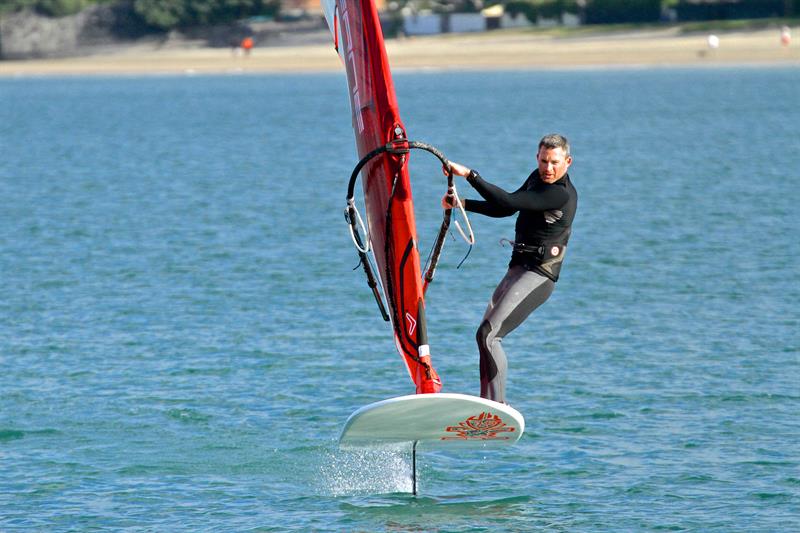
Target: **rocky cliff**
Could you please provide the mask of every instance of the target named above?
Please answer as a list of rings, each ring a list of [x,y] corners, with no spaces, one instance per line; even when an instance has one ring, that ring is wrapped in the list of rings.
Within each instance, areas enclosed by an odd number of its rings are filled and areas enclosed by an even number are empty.
[[[100,47],[132,40],[147,34],[148,30],[135,14],[129,1],[119,3],[94,5],[75,15],[59,18],[52,18],[40,15],[30,10],[9,14],[0,19],[0,59],[19,59],[70,56],[86,54]]]
[[[66,57],[97,54],[139,44],[146,44],[158,48],[188,48],[200,46],[223,47],[237,46],[245,35],[253,38],[256,46],[298,45],[325,42],[329,42],[330,38],[321,16],[308,16],[294,21],[244,21],[223,25],[186,28],[165,33],[158,33],[148,28],[133,10],[131,1],[123,0],[119,2],[94,5],[76,15],[59,18],[46,17],[29,10],[8,15],[0,19],[0,60]]]

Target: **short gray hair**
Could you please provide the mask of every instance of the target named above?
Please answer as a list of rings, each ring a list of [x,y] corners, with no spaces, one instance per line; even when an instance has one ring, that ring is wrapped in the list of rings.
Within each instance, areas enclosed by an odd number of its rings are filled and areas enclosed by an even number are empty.
[[[570,156],[570,145],[567,138],[559,134],[548,134],[543,137],[539,143],[538,149],[540,150],[544,147],[548,149],[562,148],[567,156]]]

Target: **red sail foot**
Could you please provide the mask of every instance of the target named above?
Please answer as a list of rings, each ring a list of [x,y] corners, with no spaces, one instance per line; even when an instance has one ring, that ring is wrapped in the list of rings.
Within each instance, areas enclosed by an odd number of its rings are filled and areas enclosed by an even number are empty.
[[[414,380],[416,384],[416,394],[422,394],[437,393],[442,391],[442,383],[437,373],[431,364],[429,356],[420,357],[420,363],[416,363],[417,372]]]

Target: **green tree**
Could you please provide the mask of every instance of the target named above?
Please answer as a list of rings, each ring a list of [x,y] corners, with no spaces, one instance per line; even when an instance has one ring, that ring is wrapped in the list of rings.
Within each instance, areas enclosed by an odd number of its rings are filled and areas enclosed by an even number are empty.
[[[52,17],[61,17],[75,14],[86,8],[91,4],[97,2],[92,2],[88,0],[40,0],[36,2],[35,8],[39,12]]]
[[[33,9],[38,13],[52,17],[61,17],[75,14],[88,7],[94,4],[108,2],[114,0],[0,0],[0,14],[5,13],[20,11],[27,8]]]
[[[134,0],[134,11],[150,25],[158,29],[167,30],[180,27],[226,23],[257,15],[276,15],[280,8],[280,0]]]
[[[510,15],[523,14],[532,22],[536,23],[539,17],[552,19],[555,18],[560,18],[564,12],[575,13],[579,11],[577,0],[509,0],[505,5],[505,9]]]
[[[607,23],[654,22],[659,20],[661,10],[662,0],[588,0],[585,8],[586,23],[594,23],[603,24]]]
[[[0,13],[8,13],[13,12],[20,11],[27,8],[35,8],[37,0],[0,0]]]
[[[165,30],[178,26],[186,19],[186,2],[183,0],[135,0],[134,5],[134,10],[148,25]]]

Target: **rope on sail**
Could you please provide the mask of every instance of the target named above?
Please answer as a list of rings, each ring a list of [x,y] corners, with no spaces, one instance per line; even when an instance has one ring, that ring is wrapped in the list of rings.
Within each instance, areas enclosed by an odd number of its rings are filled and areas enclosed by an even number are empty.
[[[462,204],[458,200],[458,196],[454,182],[452,169],[448,160],[440,150],[428,144],[399,137],[369,152],[357,164],[351,174],[348,184],[345,218],[350,227],[351,237],[359,254],[370,287],[375,297],[384,320],[389,320],[386,308],[377,287],[368,254],[371,250],[368,232],[354,203],[355,185],[362,168],[374,158],[382,154],[404,155],[409,153],[411,149],[420,149],[433,154],[442,164],[447,176],[447,195],[455,199],[468,231],[464,231],[456,219],[455,224],[460,235],[471,247],[475,241],[471,225]],[[433,247],[423,276],[424,282],[423,293],[433,280],[452,218],[452,209],[444,209],[442,222]]]

